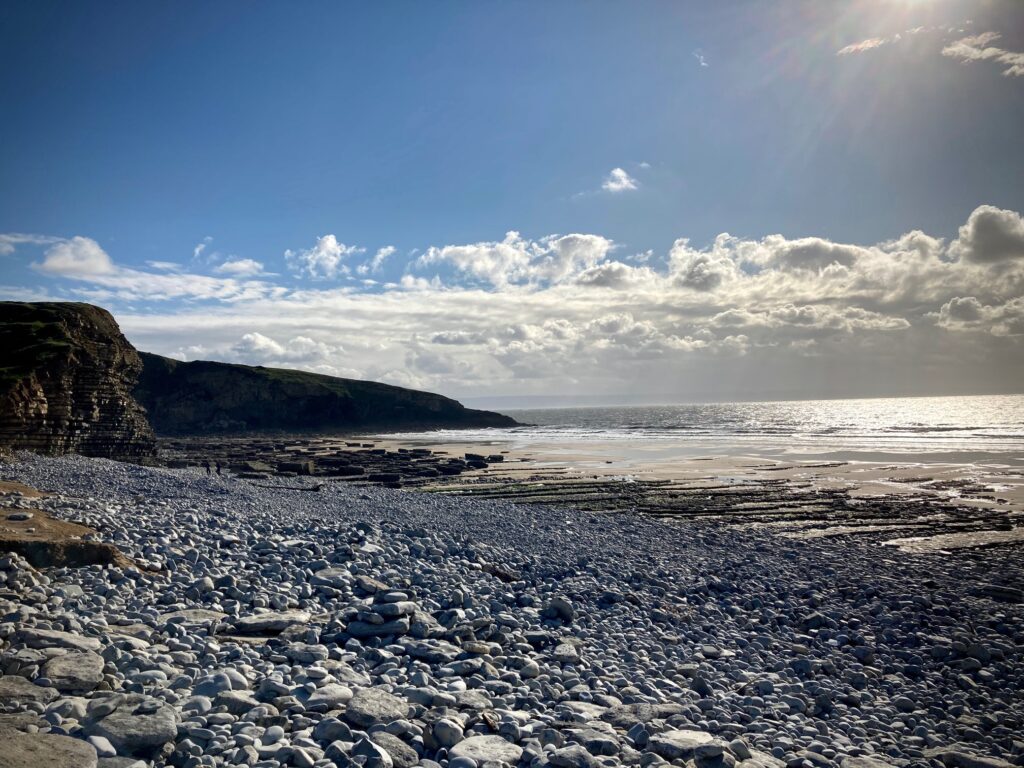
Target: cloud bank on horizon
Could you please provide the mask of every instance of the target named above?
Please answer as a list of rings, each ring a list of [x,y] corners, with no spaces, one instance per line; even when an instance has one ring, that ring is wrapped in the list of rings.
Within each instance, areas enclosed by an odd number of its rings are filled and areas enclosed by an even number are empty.
[[[642,15],[629,4],[566,0],[517,8],[506,4],[408,3],[397,16],[370,4],[126,4],[100,19],[86,5],[65,4],[57,20],[47,2],[15,4],[0,31],[0,98],[9,108],[0,131],[0,297],[90,301],[110,308],[138,348],[176,357],[292,367],[426,388],[456,396],[627,396],[648,401],[1020,391],[1024,375],[1024,154],[1024,4],[1015,0],[693,3],[656,2]],[[309,46],[331,28],[333,45]]]
[[[346,245],[331,233],[318,237],[311,248],[288,249],[279,259],[292,273],[266,273],[260,262],[232,257],[205,265],[205,272],[176,267],[145,270],[121,266],[99,243],[85,236],[1,235],[7,258],[27,258],[42,281],[33,291],[5,290],[8,297],[78,299],[111,307],[129,337],[141,348],[183,359],[210,359],[305,369],[466,395],[623,394],[657,397],[753,396],[762,391],[786,396],[899,392],[925,393],[971,388],[1006,389],[1024,369],[1024,217],[1018,212],[981,204],[948,242],[917,230],[871,245],[841,243],[818,237],[747,239],[722,233],[703,249],[680,237],[662,255],[634,254],[598,234],[550,235],[532,239],[511,231],[500,240],[429,247],[406,257],[400,276],[386,283],[358,276],[377,274],[385,260],[395,261],[395,248]]]

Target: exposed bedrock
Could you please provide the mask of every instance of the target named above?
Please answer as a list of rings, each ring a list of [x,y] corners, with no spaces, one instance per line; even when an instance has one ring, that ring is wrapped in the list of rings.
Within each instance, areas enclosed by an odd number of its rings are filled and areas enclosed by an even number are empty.
[[[143,365],[138,354],[121,332],[108,311],[88,304],[0,302],[0,346],[4,351],[0,371],[0,447],[56,455],[70,453],[120,459],[139,459],[155,453],[155,438],[143,410],[131,393]]]

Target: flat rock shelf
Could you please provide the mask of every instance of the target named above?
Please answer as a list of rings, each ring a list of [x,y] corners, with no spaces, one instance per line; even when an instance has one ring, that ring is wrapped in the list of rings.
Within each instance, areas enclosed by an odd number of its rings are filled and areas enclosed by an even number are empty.
[[[1003,768],[1024,763],[1024,609],[1019,562],[899,551],[855,536],[785,537],[766,525],[733,525],[721,516],[641,515],[602,507],[601,489],[580,487],[572,507],[544,496],[508,498],[481,483],[474,493],[423,493],[302,476],[243,478],[74,457],[21,457],[0,466],[0,476],[49,493],[38,497],[10,490],[2,506],[86,526],[133,563],[33,568],[16,553],[0,556],[0,765],[353,768],[437,768],[653,766],[669,764],[699,768]],[[668,498],[676,490],[663,484],[647,489]],[[755,490],[777,507],[774,487]]]

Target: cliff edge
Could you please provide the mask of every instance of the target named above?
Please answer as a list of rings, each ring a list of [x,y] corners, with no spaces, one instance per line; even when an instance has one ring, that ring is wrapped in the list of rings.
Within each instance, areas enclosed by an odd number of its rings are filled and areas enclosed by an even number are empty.
[[[49,454],[79,453],[84,455],[120,459],[139,459],[155,453],[155,437],[143,410],[131,393],[143,365],[138,354],[121,332],[108,311],[85,303],[38,303],[0,302],[0,447]]]
[[[166,435],[260,432],[318,432],[375,429],[409,429],[507,427],[518,424],[511,418],[497,413],[466,408],[459,402],[441,395],[374,382],[341,378],[290,369],[279,369],[205,361],[183,362],[142,352],[143,370],[133,394],[146,409],[156,433]]]

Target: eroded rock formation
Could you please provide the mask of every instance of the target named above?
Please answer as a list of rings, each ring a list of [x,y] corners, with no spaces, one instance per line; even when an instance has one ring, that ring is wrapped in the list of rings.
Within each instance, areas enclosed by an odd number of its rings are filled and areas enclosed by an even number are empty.
[[[144,411],[131,393],[143,365],[138,354],[121,332],[108,311],[88,304],[0,302],[0,446],[49,454],[79,453],[83,455],[135,460],[154,454],[155,440]]]

